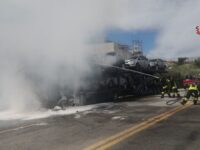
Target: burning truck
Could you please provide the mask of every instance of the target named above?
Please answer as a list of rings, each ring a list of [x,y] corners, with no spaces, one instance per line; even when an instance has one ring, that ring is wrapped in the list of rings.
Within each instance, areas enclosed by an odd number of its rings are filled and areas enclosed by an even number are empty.
[[[81,86],[75,91],[66,88],[66,90],[61,92],[57,92],[53,97],[54,97],[51,102],[52,103],[48,103],[48,107],[53,107],[58,105],[63,108],[68,106],[81,105],[86,105],[90,104],[121,100],[125,98],[139,96],[149,95],[156,94],[160,93],[161,86],[160,84],[159,77],[146,73],[119,67],[118,66],[100,65],[94,65],[93,68],[97,75],[92,74],[91,76],[88,76],[84,79],[86,84]]]
[[[163,72],[158,70],[153,70],[149,67],[145,70],[127,67],[124,65],[127,59],[128,59],[134,56],[128,51],[127,47],[110,43],[108,45],[109,50],[106,50],[106,47],[104,47],[105,51],[104,53],[95,53],[90,62],[92,73],[88,75],[83,78],[84,84],[80,85],[75,91],[72,89],[66,88],[62,89],[62,92],[58,92],[53,96],[51,103],[48,103],[48,107],[53,107],[57,105],[62,107],[78,105],[84,105],[104,102],[115,101],[121,100],[128,97],[142,96],[146,95],[150,95],[159,93],[161,88],[160,82],[158,73],[159,74]],[[110,51],[111,48],[114,48],[114,50]],[[57,90],[54,90],[54,94]]]

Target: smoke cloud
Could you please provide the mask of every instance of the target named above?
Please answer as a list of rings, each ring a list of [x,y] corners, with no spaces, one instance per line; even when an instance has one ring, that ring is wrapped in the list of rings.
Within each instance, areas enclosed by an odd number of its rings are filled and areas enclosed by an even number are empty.
[[[33,0],[1,0],[0,3],[0,93],[0,109],[18,109],[23,110],[29,108],[36,109],[40,108],[40,103],[41,99],[49,99],[49,94],[56,89],[64,89],[66,86],[75,89],[85,82],[81,79],[88,74],[93,73],[88,62],[91,55],[92,48],[91,43],[95,41],[103,41],[107,30],[114,28],[128,31],[149,30],[158,30],[158,35],[156,41],[156,48],[150,51],[149,56],[172,58],[179,56],[195,56],[200,55],[199,49],[200,47],[200,37],[195,34],[195,27],[200,24],[198,19],[200,12],[200,1],[196,0],[176,0],[172,1],[160,0],[89,0]]]

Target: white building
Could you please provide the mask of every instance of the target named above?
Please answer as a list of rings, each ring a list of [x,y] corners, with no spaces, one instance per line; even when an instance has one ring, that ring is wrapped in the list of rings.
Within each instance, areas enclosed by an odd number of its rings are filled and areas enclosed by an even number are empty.
[[[129,49],[130,51],[129,46],[120,44],[113,42],[104,42],[106,43],[101,43],[95,44],[92,46],[93,56],[95,62],[101,64],[108,64],[110,65],[124,60],[129,58],[133,56],[131,52],[130,53]]]

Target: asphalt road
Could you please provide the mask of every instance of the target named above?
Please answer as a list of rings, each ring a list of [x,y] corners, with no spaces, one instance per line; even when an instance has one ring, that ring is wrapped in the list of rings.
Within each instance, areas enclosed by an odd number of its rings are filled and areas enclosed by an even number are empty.
[[[112,139],[115,135],[115,140],[107,141],[108,149],[119,150],[129,149],[142,150],[161,150],[172,150],[200,149],[200,135],[199,137],[200,129],[200,106],[191,106],[182,110],[182,108],[179,103],[180,102],[175,103],[174,99],[166,98],[161,100],[159,96],[151,96],[149,97],[133,99],[133,101],[113,103],[101,104],[96,107],[89,110],[68,115],[51,116],[47,118],[30,120],[5,120],[0,121],[0,150],[78,150],[83,149],[87,150],[92,149],[103,149],[106,147],[102,147],[103,143],[98,143],[108,139]],[[181,110],[174,112],[170,110],[176,109],[179,106]],[[156,118],[153,116],[158,116],[161,118]],[[119,133],[123,133],[122,135],[118,136]]]
[[[121,142],[121,143],[115,145],[111,148],[109,149],[114,150],[130,149],[139,150],[192,150],[199,150],[200,148],[200,111],[199,106],[193,106],[190,108],[177,113],[176,115],[172,116],[168,119],[156,124],[153,127],[149,128],[130,138]]]

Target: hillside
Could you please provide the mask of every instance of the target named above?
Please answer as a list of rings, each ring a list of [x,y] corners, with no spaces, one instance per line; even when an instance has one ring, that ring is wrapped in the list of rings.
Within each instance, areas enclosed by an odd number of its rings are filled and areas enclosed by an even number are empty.
[[[182,77],[185,77],[187,75],[192,75],[199,76],[200,74],[200,68],[193,64],[187,64],[179,65],[175,64],[171,66],[171,69],[169,69],[169,73],[172,74],[178,74]]]

